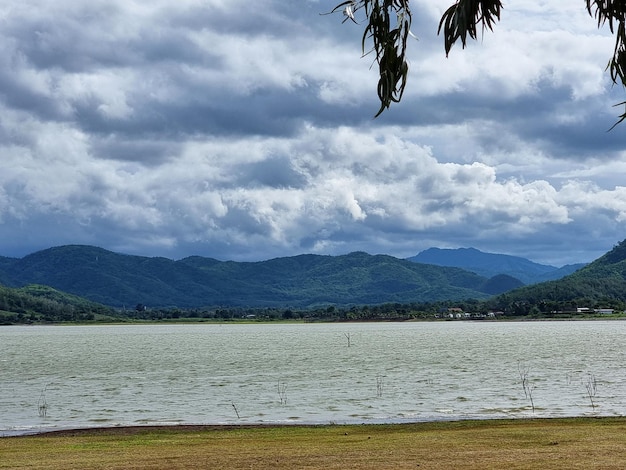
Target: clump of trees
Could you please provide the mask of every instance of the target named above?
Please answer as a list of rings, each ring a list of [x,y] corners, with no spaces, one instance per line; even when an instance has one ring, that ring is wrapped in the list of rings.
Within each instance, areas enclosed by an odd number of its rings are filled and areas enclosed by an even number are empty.
[[[626,302],[615,298],[594,298],[582,296],[576,299],[549,300],[550,294],[545,298],[536,297],[522,298],[515,295],[504,294],[488,300],[467,299],[460,301],[445,301],[418,303],[390,303],[371,305],[338,306],[334,305],[309,308],[283,307],[258,308],[242,307],[225,307],[194,309],[166,308],[147,308],[141,312],[133,311],[125,312],[127,318],[154,321],[247,321],[260,322],[289,320],[314,322],[371,321],[400,321],[446,319],[450,309],[475,314],[470,318],[488,318],[488,312],[498,312],[496,317],[525,317],[546,318],[593,314],[594,308],[612,308],[619,312],[626,310]],[[585,313],[577,313],[579,306],[590,309]]]
[[[450,311],[471,313],[470,318],[489,318],[488,312],[497,312],[497,317],[529,317],[542,318],[580,316],[594,313],[594,309],[608,308],[620,312],[626,311],[626,281],[622,274],[622,261],[604,266],[615,258],[607,255],[604,265],[598,260],[597,267],[591,266],[562,280],[548,282],[516,289],[486,300],[473,299],[402,303],[398,302],[356,305],[321,305],[314,307],[264,307],[224,306],[199,308],[155,307],[138,304],[133,308],[115,309],[44,286],[33,285],[17,289],[0,287],[0,324],[20,324],[54,322],[123,321],[311,321],[402,321],[422,319],[448,318]],[[595,277],[588,275],[591,268],[599,273]]]

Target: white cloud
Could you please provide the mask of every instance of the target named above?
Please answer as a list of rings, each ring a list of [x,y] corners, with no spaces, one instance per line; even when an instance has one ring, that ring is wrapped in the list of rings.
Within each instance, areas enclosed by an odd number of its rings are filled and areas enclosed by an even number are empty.
[[[253,11],[244,1],[124,2],[11,2],[3,12],[0,85],[0,221],[0,236],[7,256],[63,243],[88,243],[133,253],[179,257],[192,254],[251,260],[309,252],[337,254],[358,249],[407,257],[430,246],[473,246],[557,263],[586,261],[623,238],[626,198],[620,177],[626,164],[623,132],[605,133],[614,121],[620,94],[610,88],[604,67],[612,51],[612,38],[580,6],[564,5],[559,1],[533,1],[504,7],[502,23],[464,51],[456,46],[446,60],[436,29],[442,6],[433,0],[414,3],[418,41],[410,42],[411,70],[405,98],[376,120],[376,69],[370,70],[372,57],[360,58],[361,26],[341,24],[341,16],[320,16],[336,3],[258,1]]]

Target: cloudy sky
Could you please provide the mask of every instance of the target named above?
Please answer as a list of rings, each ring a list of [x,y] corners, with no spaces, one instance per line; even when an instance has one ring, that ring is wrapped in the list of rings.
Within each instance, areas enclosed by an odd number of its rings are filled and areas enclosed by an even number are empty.
[[[412,0],[416,40],[410,42],[410,76],[404,99],[377,119],[376,72],[369,57],[361,58],[362,26],[342,22],[341,14],[322,16],[340,2],[323,0],[151,0],[7,0],[0,12],[0,255],[20,257],[37,250],[62,244],[89,244],[124,253],[177,259],[194,254],[226,260],[251,261],[308,253],[339,255],[358,250],[407,258],[429,247],[474,247],[484,251],[511,254],[554,265],[592,261],[626,237],[626,123],[607,133],[624,108],[612,106],[626,99],[622,87],[612,86],[605,68],[614,48],[613,38],[586,13],[584,0],[506,0],[500,24],[466,49],[455,47],[447,59],[436,31],[439,19],[452,0]]]

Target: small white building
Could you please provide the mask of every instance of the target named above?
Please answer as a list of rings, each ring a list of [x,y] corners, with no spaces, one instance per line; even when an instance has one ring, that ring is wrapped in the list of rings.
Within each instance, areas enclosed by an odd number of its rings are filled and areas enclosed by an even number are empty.
[[[601,308],[597,309],[594,309],[594,312],[600,314],[612,314],[614,313],[614,309],[608,308]]]

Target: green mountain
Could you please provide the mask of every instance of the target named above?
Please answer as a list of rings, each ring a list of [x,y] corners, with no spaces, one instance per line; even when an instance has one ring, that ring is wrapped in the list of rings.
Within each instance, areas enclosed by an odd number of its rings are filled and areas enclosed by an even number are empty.
[[[30,323],[44,321],[54,322],[65,321],[88,321],[118,317],[117,313],[111,308],[87,300],[74,295],[65,293],[49,287],[40,285],[30,285],[20,288],[11,288],[0,285],[0,324],[19,323]]]
[[[7,276],[6,278],[5,272],[5,268],[7,268],[17,261],[16,259],[7,257],[0,256],[0,285],[5,285],[9,283],[9,280]]]
[[[626,300],[626,239],[617,245],[610,251],[596,260],[575,272],[559,280],[546,282],[513,290],[498,297],[492,301],[504,308],[514,306],[527,310],[533,308],[543,312],[558,310],[574,310],[578,307],[616,307],[622,309]]]
[[[359,252],[341,256],[302,255],[259,262],[226,262],[195,256],[176,261],[167,259],[125,255],[90,246],[71,245],[52,248],[37,252],[20,259],[5,258],[0,265],[0,279],[10,286],[19,287],[29,284],[42,284],[110,306],[134,308],[138,304],[154,307],[179,307],[246,306],[257,307],[290,306],[303,308],[323,305],[380,304],[390,302],[422,302],[490,297],[482,287],[489,284],[485,278],[461,269],[420,264],[384,255],[371,255]]]
[[[576,311],[577,307],[626,309],[626,239],[591,264],[559,280],[517,288],[521,282],[507,275],[499,275],[488,279],[461,269],[422,264],[387,256],[357,252],[342,256],[302,255],[252,263],[227,262],[196,256],[177,261],[167,259],[124,255],[89,246],[63,246],[37,252],[20,259],[0,257],[0,323],[23,323],[43,321],[77,321],[120,317],[112,307],[128,307],[122,316],[135,316],[135,306],[192,308],[287,307],[301,308],[361,305],[398,305],[412,303],[460,302],[475,310],[498,309],[509,315],[549,314]]]
[[[512,290],[520,287],[524,284],[519,280],[515,278],[505,274],[500,274],[496,275],[485,282],[481,287],[481,291],[495,295]]]

